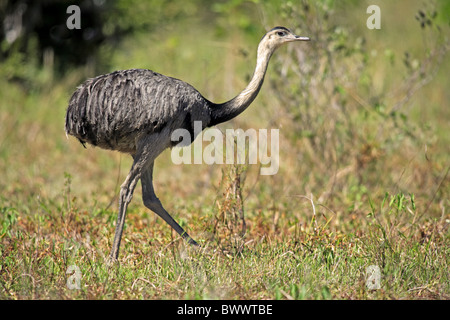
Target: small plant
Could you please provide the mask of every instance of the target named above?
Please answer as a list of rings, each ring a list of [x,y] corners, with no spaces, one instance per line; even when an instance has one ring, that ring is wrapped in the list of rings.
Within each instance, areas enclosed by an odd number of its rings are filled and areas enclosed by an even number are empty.
[[[235,164],[224,168],[222,171],[222,179],[221,184],[224,189],[221,199],[216,202],[218,211],[215,217],[214,230],[214,234],[219,238],[221,243],[225,243],[229,246],[235,247],[239,252],[242,248],[242,241],[246,233],[247,227],[244,214],[244,202],[242,194],[242,190],[245,180],[246,165]]]
[[[71,209],[71,201],[72,203],[71,196],[71,187],[72,177],[69,173],[65,172],[64,173],[64,192],[66,200],[67,209],[70,213]]]
[[[10,237],[12,236],[11,234],[11,230],[12,226],[16,223],[19,215],[19,213],[16,208],[10,207],[0,207],[1,225],[2,228],[0,232],[0,238],[3,238],[6,234]]]
[[[406,232],[412,228],[415,224],[417,216],[416,211],[416,207],[414,194],[407,195],[401,193],[390,195],[387,191],[378,209],[369,197],[369,203],[371,210],[367,216],[373,218],[373,223],[382,232],[383,240],[388,244],[390,243],[390,239],[398,235],[406,238],[407,236]]]

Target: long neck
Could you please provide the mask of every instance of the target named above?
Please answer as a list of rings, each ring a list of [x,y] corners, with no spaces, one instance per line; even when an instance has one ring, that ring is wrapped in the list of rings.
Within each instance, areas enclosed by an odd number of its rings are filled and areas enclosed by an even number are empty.
[[[273,48],[268,48],[261,43],[258,47],[257,62],[253,76],[250,82],[244,90],[238,95],[232,99],[222,104],[211,104],[211,112],[212,118],[209,127],[232,119],[244,111],[251,104],[258,94],[263,82],[270,58],[274,50]]]

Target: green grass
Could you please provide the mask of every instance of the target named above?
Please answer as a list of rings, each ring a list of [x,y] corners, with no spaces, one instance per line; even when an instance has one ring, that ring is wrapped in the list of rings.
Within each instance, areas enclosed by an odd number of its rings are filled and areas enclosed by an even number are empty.
[[[260,176],[258,165],[239,167],[223,165],[173,165],[167,151],[155,163],[155,190],[168,211],[203,247],[197,250],[187,247],[173,230],[142,205],[140,186],[136,190],[128,211],[118,264],[109,266],[106,262],[112,243],[117,212],[117,193],[132,163],[129,156],[90,147],[86,150],[74,138],[66,139],[63,128],[65,110],[70,95],[82,79],[93,75],[85,70],[69,70],[63,78],[53,80],[45,69],[30,78],[31,87],[8,79],[0,79],[0,299],[450,299],[449,261],[450,253],[448,100],[448,62],[432,51],[449,45],[433,28],[420,29],[414,15],[423,5],[419,2],[382,2],[382,30],[369,32],[365,27],[365,5],[345,1],[345,7],[327,8],[328,1],[319,1],[306,12],[299,5],[275,2],[247,3],[235,7],[215,6],[217,21],[187,16],[169,24],[165,29],[128,38],[111,57],[110,70],[143,67],[186,80],[212,100],[220,102],[231,97],[244,87],[253,70],[256,46],[260,36],[261,13],[265,24],[290,26],[303,35],[311,35],[316,38],[305,46],[280,48],[273,57],[260,95],[246,112],[222,128],[280,128],[280,170],[275,176]],[[380,289],[368,289],[368,266],[380,267]],[[420,68],[406,69],[403,59],[406,50]],[[417,90],[394,113],[392,108],[412,89]],[[70,269],[80,271],[79,289],[73,289],[75,274]],[[246,233],[242,235],[241,210],[245,215]]]
[[[181,240],[170,232],[165,224],[148,215],[143,215],[141,208],[133,208],[128,215],[119,264],[108,266],[106,259],[112,240],[115,210],[93,209],[89,211],[79,208],[80,200],[67,199],[69,186],[67,182],[64,195],[59,202],[31,200],[35,207],[27,215],[7,205],[2,198],[2,220],[1,265],[2,285],[1,298],[18,299],[390,299],[449,299],[450,282],[448,270],[449,256],[448,236],[445,232],[449,220],[428,221],[424,224],[411,223],[417,215],[411,198],[400,194],[386,197],[379,205],[371,203],[373,212],[361,221],[345,221],[354,232],[344,233],[331,227],[332,214],[318,216],[307,223],[292,220],[285,212],[274,222],[270,212],[262,211],[256,216],[248,218],[248,233],[243,237],[222,237],[228,228],[224,226],[221,235],[206,231],[218,218],[212,214],[217,208],[205,208],[211,213],[189,219],[192,231],[202,245],[202,249],[187,248]],[[381,270],[381,289],[368,290],[366,268],[376,264]],[[71,265],[80,269],[80,289],[73,289],[73,274],[66,274]]]

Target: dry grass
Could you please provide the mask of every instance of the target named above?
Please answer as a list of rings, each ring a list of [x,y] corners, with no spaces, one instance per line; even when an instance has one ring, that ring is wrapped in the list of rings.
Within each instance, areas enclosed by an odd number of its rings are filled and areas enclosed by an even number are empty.
[[[1,79],[0,146],[0,299],[449,299],[449,206],[448,65],[443,57],[448,47],[432,29],[421,30],[414,19],[405,19],[401,26],[409,31],[398,40],[393,15],[387,2],[384,6],[386,28],[376,34],[349,24],[363,18],[360,5],[344,10],[350,22],[327,20],[316,21],[325,11],[318,4],[305,14],[296,8],[261,6],[269,22],[277,23],[273,15],[287,14],[283,21],[304,34],[313,35],[316,39],[307,45],[280,49],[274,56],[262,92],[251,108],[224,128],[280,128],[280,170],[275,176],[260,176],[258,165],[241,166],[173,165],[168,151],[157,160],[155,170],[156,192],[174,218],[203,246],[200,250],[188,249],[170,228],[142,205],[139,186],[128,212],[119,265],[111,268],[104,263],[110,249],[117,211],[116,195],[132,161],[126,156],[90,147],[85,151],[74,139],[67,140],[63,131],[64,112],[70,93],[84,76],[80,70],[74,70],[58,83],[49,81],[29,92],[18,84]],[[147,67],[188,81],[213,100],[227,99],[245,85],[245,79],[251,75],[257,39],[253,34],[233,33],[217,42],[211,30],[185,28],[184,21],[169,34],[140,38],[128,40],[113,58],[113,68]],[[381,289],[368,290],[366,268],[371,265],[381,267]],[[80,290],[70,290],[67,284],[69,266],[77,266],[81,273]],[[405,49],[411,52],[414,68],[406,68],[403,59]],[[408,4],[405,12],[416,12],[421,3]],[[192,67],[199,61],[205,65],[201,72],[193,72]],[[427,46],[423,47],[423,33],[428,36]]]

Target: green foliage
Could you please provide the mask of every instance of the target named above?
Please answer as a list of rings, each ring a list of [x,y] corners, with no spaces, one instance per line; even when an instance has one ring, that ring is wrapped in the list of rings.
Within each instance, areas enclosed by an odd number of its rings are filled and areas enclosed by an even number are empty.
[[[2,237],[6,235],[11,236],[10,232],[12,227],[17,221],[18,214],[17,210],[13,207],[1,207],[0,209],[0,213],[2,217],[2,230],[0,233],[0,237]]]

